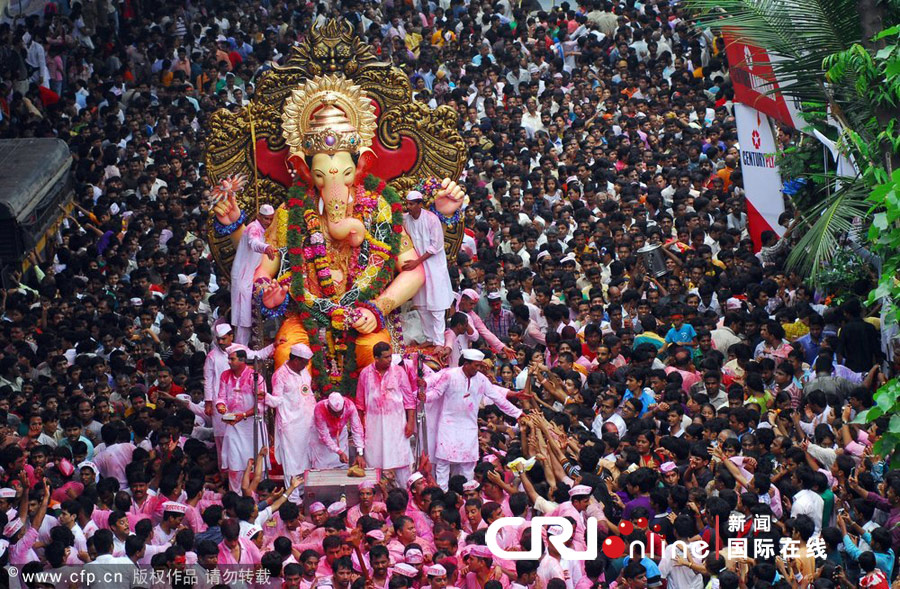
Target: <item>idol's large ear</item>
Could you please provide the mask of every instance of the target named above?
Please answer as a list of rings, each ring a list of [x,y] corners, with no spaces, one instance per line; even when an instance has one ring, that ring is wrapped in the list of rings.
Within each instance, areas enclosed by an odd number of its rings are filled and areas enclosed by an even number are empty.
[[[360,185],[369,174],[376,161],[377,157],[375,153],[370,149],[364,149],[358,157],[355,184]]]
[[[294,185],[298,185],[313,186],[312,174],[304,158],[297,155],[291,155],[286,159],[286,164],[294,179]]]

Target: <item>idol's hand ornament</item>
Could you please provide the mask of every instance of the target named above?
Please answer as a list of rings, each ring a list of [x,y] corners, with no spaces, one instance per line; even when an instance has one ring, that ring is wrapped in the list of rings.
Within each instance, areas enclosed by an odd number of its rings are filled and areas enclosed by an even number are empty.
[[[361,334],[369,334],[375,331],[378,325],[378,321],[373,312],[368,309],[359,309],[360,316],[351,326]]]
[[[262,299],[264,306],[270,309],[276,308],[283,304],[287,296],[289,289],[287,285],[282,285],[276,282],[272,282],[263,288],[263,292]]]

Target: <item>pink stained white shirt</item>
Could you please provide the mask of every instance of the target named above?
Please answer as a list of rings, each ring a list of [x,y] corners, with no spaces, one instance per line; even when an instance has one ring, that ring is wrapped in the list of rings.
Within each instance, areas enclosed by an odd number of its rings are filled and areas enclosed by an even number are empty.
[[[74,523],[70,529],[74,537],[74,545],[72,551],[77,559],[77,552],[88,552],[87,537],[79,524]]]
[[[417,535],[431,542],[434,540],[433,523],[429,517],[420,509],[416,506],[414,501],[410,498],[405,515],[411,518],[416,528]]]
[[[186,503],[186,510],[183,522],[186,526],[190,527],[195,534],[205,530],[207,526],[202,519],[202,511],[199,510],[197,506]]]
[[[100,470],[100,474],[104,477],[114,477],[119,481],[121,488],[127,487],[127,479],[125,475],[125,469],[132,461],[133,452],[135,448],[131,442],[117,443],[107,447],[95,454],[93,461]]]
[[[462,524],[462,528],[466,535],[470,534],[478,530],[485,529],[489,526],[484,520],[480,520],[475,530],[472,529],[472,525],[470,521],[465,512],[465,506],[459,508],[459,512]],[[460,543],[461,547],[464,541]]]
[[[360,504],[355,505],[348,510],[347,515],[347,519],[350,528],[354,528],[359,520],[363,515],[367,515],[376,519],[385,520],[387,516],[387,511],[385,503],[377,501],[374,501],[372,507],[369,512],[364,514],[361,509]]]
[[[138,516],[133,523],[145,518],[152,519],[156,512],[160,502],[160,498],[153,491],[148,491],[144,501],[140,504],[132,498],[132,502],[128,513]],[[134,524],[132,524],[132,529],[134,529]],[[131,523],[131,518],[128,519]]]
[[[220,384],[215,404],[224,404],[227,412],[234,412],[238,413],[252,411],[254,402],[253,381],[254,370],[249,366],[245,366],[241,374],[236,377],[231,369],[223,372],[220,378]],[[257,375],[257,390],[266,393],[265,382],[261,375]],[[259,409],[265,409],[260,402]]]
[[[293,547],[300,553],[308,549],[311,549],[322,554],[322,543],[325,537],[325,529],[320,527],[312,529],[304,540]]]
[[[254,389],[254,375],[256,375],[256,391],[266,393],[265,380],[249,366],[245,366],[241,374],[236,377],[231,369],[222,373],[215,406],[225,405],[226,413],[252,413],[255,402],[259,411],[265,411],[263,403],[257,401]],[[250,459],[254,458],[255,453],[253,444],[254,432],[254,420],[252,416],[227,427],[223,441],[221,463],[222,469],[234,471],[243,471]],[[266,428],[260,422],[259,433],[259,447],[268,446]]]
[[[153,557],[157,554],[165,552],[170,546],[166,544],[159,545],[149,544],[149,543],[145,545],[144,556],[138,560],[138,564],[142,566],[150,566]]]
[[[511,404],[503,393],[485,376],[479,372],[469,379],[461,367],[444,369],[432,376],[428,383],[427,399],[441,400],[436,431],[437,436],[435,458],[454,463],[476,462],[478,458],[478,434],[477,415],[482,402],[486,398],[493,402],[504,413],[518,420],[523,411]]]
[[[331,565],[328,561],[327,557],[322,557],[319,561],[318,566],[316,570],[316,576],[321,578],[322,577],[331,577],[334,573]]]
[[[453,367],[458,366],[461,355],[463,351],[469,349],[469,338],[466,334],[458,335],[451,329],[447,328],[444,334],[444,347],[450,349],[447,365]]]
[[[100,529],[94,521],[90,519],[84,526],[82,531],[85,537],[90,537]]]
[[[231,282],[232,287],[231,296],[231,309],[232,323],[237,326],[248,328],[252,326],[252,305],[253,277],[267,246],[265,239],[265,230],[257,219],[246,226],[235,249],[235,255],[232,267]]]
[[[483,589],[483,586],[478,579],[476,573],[472,572],[469,572],[459,585],[460,589]],[[499,581],[504,589],[508,589],[510,583],[508,578],[505,574],[500,576]]]
[[[297,373],[286,363],[274,372],[272,379],[272,394],[266,395],[265,404],[276,409],[275,430],[275,455],[285,474],[285,482],[288,483],[291,477],[303,474],[310,467],[309,452],[310,439],[313,434],[313,418],[316,402],[311,386],[311,378],[307,369]]]
[[[665,372],[668,374],[675,372],[679,373],[682,378],[682,390],[689,394],[692,386],[702,380],[702,376],[699,372],[693,371],[685,371],[673,366],[669,366],[665,368]]]
[[[416,391],[403,367],[391,364],[384,373],[379,372],[374,363],[362,369],[359,377],[355,403],[360,412],[365,412],[365,459],[371,467],[386,469],[408,467],[412,461],[412,454],[409,440],[405,435],[406,411],[416,409]]]
[[[186,508],[182,522],[184,526],[189,527],[195,534],[203,531],[206,527],[202,520],[201,511],[196,507],[187,503],[187,495],[182,491],[180,495],[168,497],[160,495],[158,496],[156,506],[151,515],[151,521],[157,526],[163,521],[164,511],[164,504],[170,501],[183,504]]]
[[[583,567],[583,561],[570,561],[563,559],[557,559],[546,553],[540,563],[538,568],[537,575],[544,587],[552,579],[556,578],[565,580],[567,589],[573,589],[584,574]]]
[[[39,559],[33,548],[34,544],[38,541],[38,531],[33,528],[30,524],[26,523],[26,530],[22,536],[15,544],[11,544],[8,548],[9,556],[9,564],[19,566],[32,562],[37,562]]]
[[[314,421],[315,435],[311,436],[310,451],[311,467],[317,469],[340,468],[342,464],[338,456],[339,452],[347,453],[349,449],[349,440],[348,429],[358,450],[364,450],[365,433],[355,404],[350,400],[346,398],[340,415],[334,415],[329,408],[327,399],[323,399],[316,404],[314,411]]]
[[[160,524],[163,520],[164,514],[164,506],[166,502],[186,503],[186,495],[182,490],[179,495],[173,495],[167,496],[157,493],[155,506],[151,514],[150,513],[151,520],[155,526]],[[185,525],[190,525],[186,515],[183,521]]]
[[[586,546],[586,537],[585,516],[575,508],[571,501],[566,501],[559,505],[548,515],[558,517],[566,517],[575,521],[575,527],[572,540],[573,546],[576,550],[584,550]]]
[[[178,531],[177,529],[172,529],[169,533],[162,529],[161,525],[156,525],[153,529],[149,544],[156,546],[161,546],[165,545],[167,546]]]
[[[214,342],[207,355],[204,365],[204,400],[214,404],[218,395],[221,375],[229,369],[228,354]],[[258,350],[244,348],[247,353],[248,360],[271,358],[275,345],[270,345]],[[215,437],[223,437],[226,430],[226,424],[221,420],[221,416],[214,409],[212,417],[212,421]]]
[[[403,225],[411,239],[416,251],[419,255],[432,254],[422,265],[425,272],[425,285],[414,294],[412,301],[415,307],[435,311],[444,311],[453,303],[453,293],[444,246],[444,236],[443,227],[438,217],[433,212],[423,209],[418,219],[413,218],[409,213],[403,214]]]
[[[487,327],[481,317],[477,314],[474,309],[466,314],[469,322],[469,326],[473,329],[474,333],[469,334],[468,332],[465,334],[471,343],[477,342],[482,336],[490,348],[496,353],[498,353],[505,348],[505,344]],[[458,307],[461,294],[457,294],[451,310],[455,312],[461,312]]]
[[[503,493],[503,497],[498,501],[489,498],[483,493],[481,498],[483,503],[494,502],[501,506],[502,517],[511,517],[513,515],[509,506],[509,494],[504,491],[500,491]]]
[[[278,537],[282,536],[286,537],[291,541],[292,545],[298,545],[303,541],[302,532],[302,525],[297,525],[294,530],[290,530],[282,519],[277,511],[273,516],[266,521],[262,527],[266,545],[270,546]]]
[[[112,511],[110,510],[95,509],[91,516],[92,523],[99,529],[110,529],[108,522],[108,518]],[[130,511],[126,515],[130,530],[133,530],[138,522],[144,519],[151,519],[149,515],[134,510],[136,509],[133,503]]]
[[[261,556],[258,548],[250,540],[240,537],[237,540],[240,545],[240,558],[236,559],[224,540],[219,543],[218,566],[229,565],[254,565],[260,563]]]
[[[546,346],[546,340],[545,331],[542,331],[537,322],[530,320],[523,333],[523,340],[526,345],[533,347],[537,345]]]

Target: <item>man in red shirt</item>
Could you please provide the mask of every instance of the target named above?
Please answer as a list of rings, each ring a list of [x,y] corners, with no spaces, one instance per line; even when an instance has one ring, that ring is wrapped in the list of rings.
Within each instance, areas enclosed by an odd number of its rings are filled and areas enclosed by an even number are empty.
[[[184,392],[184,388],[174,383],[171,369],[166,366],[161,366],[158,371],[157,383],[149,389],[148,393],[149,401],[155,404],[157,400],[159,393],[163,393],[168,396],[173,397]]]

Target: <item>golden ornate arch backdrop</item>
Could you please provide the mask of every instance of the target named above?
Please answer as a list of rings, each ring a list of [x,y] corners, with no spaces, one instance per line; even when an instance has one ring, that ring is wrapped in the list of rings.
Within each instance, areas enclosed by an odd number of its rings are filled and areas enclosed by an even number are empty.
[[[290,178],[285,157],[289,151],[282,133],[282,114],[285,102],[294,88],[306,80],[325,74],[343,75],[361,87],[376,105],[378,124],[374,148],[378,157],[371,171],[385,180],[403,194],[422,178],[431,177],[459,179],[467,157],[466,146],[458,130],[458,115],[450,106],[441,106],[433,110],[423,103],[412,101],[412,84],[401,70],[379,61],[371,49],[354,31],[349,21],[332,19],[312,30],[305,42],[294,47],[284,66],[277,66],[259,76],[254,96],[245,107],[236,112],[221,109],[210,116],[206,158],[207,175],[213,185],[231,174],[245,174],[250,180],[239,200],[243,210],[255,213],[260,205],[267,203],[277,207],[287,201]],[[210,220],[208,235],[214,257],[221,267],[229,268],[234,255],[231,239],[215,234]],[[462,222],[445,227],[445,246],[449,256],[455,257],[462,242],[463,226]]]

